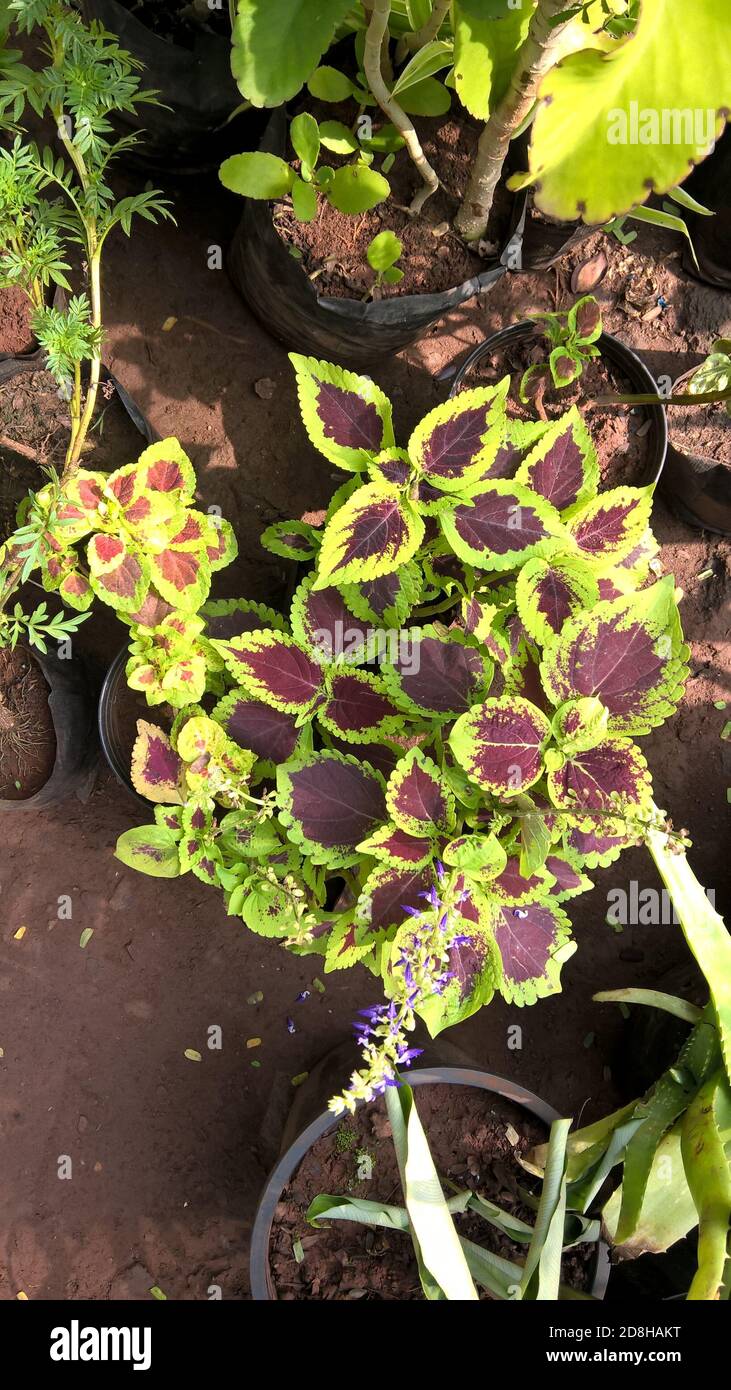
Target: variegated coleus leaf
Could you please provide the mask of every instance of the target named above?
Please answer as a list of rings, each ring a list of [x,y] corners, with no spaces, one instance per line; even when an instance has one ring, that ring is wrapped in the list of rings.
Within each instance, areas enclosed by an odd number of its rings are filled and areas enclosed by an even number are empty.
[[[216,572],[228,566],[236,557],[238,553],[238,546],[233,528],[229,522],[215,513],[210,513],[208,517],[208,529],[204,539],[206,557],[212,573]]]
[[[382,664],[382,670],[388,687],[395,699],[412,712],[444,720],[461,714],[470,708],[480,696],[488,692],[493,672],[492,664],[482,651],[468,644],[461,630],[440,631],[432,625],[402,631],[394,650]]]
[[[183,763],[164,730],[143,720],[137,720],[137,737],[133,748],[131,764],[131,779],[136,791],[152,802],[176,805],[183,803]]]
[[[610,732],[634,735],[647,733],[672,714],[680,701],[687,672],[688,649],[684,644],[672,577],[668,576],[645,590],[611,602],[599,602],[590,613],[568,621],[555,641],[545,649],[540,671],[545,691],[555,704],[585,696],[598,698],[608,711]]]
[[[421,603],[430,603],[444,595],[463,596],[472,588],[474,583],[474,570],[450,551],[446,542],[442,540],[429,554],[425,554],[422,560],[422,568],[424,579],[424,590]]]
[[[267,527],[260,537],[260,542],[263,548],[276,555],[302,562],[314,558],[319,547],[321,535],[312,525],[301,521],[278,521]]]
[[[571,925],[567,916],[554,900],[550,902],[533,902],[523,906],[491,905],[491,928],[502,965],[498,987],[507,1002],[522,1006],[561,991],[560,974],[562,966],[576,950],[576,943],[571,940]]]
[[[575,866],[593,869],[607,867],[616,860],[624,849],[640,843],[643,833],[640,827],[634,828],[627,822],[609,817],[597,817],[592,827],[588,818],[579,825],[573,825],[567,828],[565,835],[566,852]]]
[[[494,571],[513,569],[533,556],[544,554],[556,539],[566,536],[559,515],[551,504],[515,481],[499,481],[482,483],[472,490],[469,501],[461,501],[451,510],[440,512],[439,521],[448,542],[459,557],[480,569]]]
[[[357,617],[347,606],[339,589],[334,586],[313,590],[315,576],[310,574],[299,585],[294,595],[291,608],[291,626],[294,637],[314,659],[322,664],[337,664],[360,663],[370,656],[375,639],[372,624]]]
[[[460,611],[462,624],[467,635],[475,638],[486,650],[492,660],[500,667],[505,667],[511,660],[510,641],[499,625],[501,609],[496,603],[470,595],[462,599]]]
[[[588,502],[597,492],[599,474],[596,450],[578,409],[574,406],[560,419],[552,421],[521,464],[516,474],[517,481],[547,499],[560,513],[577,504]]]
[[[650,806],[652,799],[652,785],[646,761],[637,746],[629,739],[615,737],[606,739],[590,749],[575,752],[569,757],[555,748],[547,751],[546,758],[548,791],[556,807],[573,811],[579,819],[583,813],[613,812],[619,816],[626,812],[635,814]]]
[[[156,628],[151,630],[140,628],[133,629],[134,640],[130,645],[130,656],[126,666],[127,683],[133,688],[144,693],[148,704],[152,706],[166,703],[177,709],[199,702],[206,690],[209,664],[214,668],[221,665],[216,654],[200,640],[204,625],[203,619],[198,616],[172,613]]]
[[[96,534],[91,537],[87,549],[90,583],[95,594],[117,611],[130,614],[139,609],[147,593],[151,576],[150,563],[146,556],[133,553],[124,541],[114,535]]]
[[[340,586],[342,594],[348,608],[362,622],[389,628],[397,628],[403,625],[413,608],[419,600],[422,583],[419,567],[415,562],[409,562],[386,575],[359,583],[344,584]]]
[[[286,631],[287,625],[283,616],[268,606],[251,600],[236,599],[209,600],[202,606],[201,613],[206,621],[206,632],[211,639],[225,640],[263,629],[271,629],[277,631]]]
[[[182,805],[174,805],[156,804],[154,808],[155,823],[173,834],[176,840],[180,840],[183,832],[182,821]]]
[[[481,477],[480,481],[505,480],[515,478],[523,461],[551,427],[550,422],[535,421],[523,421],[509,417],[505,422],[505,432],[495,457]]]
[[[424,537],[424,522],[411,503],[407,501],[399,490],[384,484],[367,484],[353,493],[327,523],[318,560],[317,588],[373,580],[389,574],[407,563],[416,553]]]
[[[348,742],[363,744],[374,742],[403,733],[406,715],[390,695],[388,687],[382,679],[366,671],[352,670],[340,672],[330,672],[327,677],[324,702],[317,708],[317,718],[325,729]]]
[[[550,854],[546,860],[546,868],[555,880],[550,892],[552,898],[559,902],[573,898],[591,889],[593,885],[591,881],[581,870],[570,856],[558,854]]]
[[[258,759],[278,765],[286,762],[293,757],[301,739],[302,731],[298,726],[295,715],[273,707],[268,701],[258,699],[241,689],[235,689],[222,698],[211,711],[211,717],[222,726],[229,738],[239,746],[253,752]]]
[[[323,739],[327,747],[348,756],[353,756],[363,762],[367,762],[387,781],[394,769],[401,755],[398,745],[400,740],[390,741],[389,745],[379,743],[359,744],[345,740],[323,730]]]
[[[174,878],[180,875],[178,847],[176,839],[172,833],[158,824],[131,828],[118,838],[114,854],[123,864],[149,876],[161,878]]]
[[[504,435],[505,402],[510,382],[508,376],[497,385],[466,390],[438,406],[427,414],[415,429],[409,441],[408,454],[416,469],[432,487],[445,492],[459,492],[478,480],[494,462]]]
[[[250,774],[255,762],[254,753],[239,746],[228,737],[221,725],[205,715],[195,715],[186,720],[177,731],[175,742],[178,754],[186,765],[185,772],[187,786],[194,794],[208,796],[227,807],[237,808],[244,797]]]
[[[653,488],[619,487],[603,493],[587,503],[571,509],[565,517],[566,524],[573,541],[584,558],[597,569],[607,569],[615,565],[634,550],[642,540],[648,526],[653,497]]]
[[[543,645],[552,641],[569,618],[580,612],[590,610],[599,600],[599,585],[591,568],[580,558],[558,548],[554,553],[528,560],[517,575],[516,596],[518,612],[527,631],[534,640]]]
[[[377,830],[357,847],[360,853],[368,855],[381,862],[400,868],[420,869],[433,860],[436,846],[435,841],[427,836],[415,837],[391,822]]]
[[[490,925],[490,910],[485,896],[474,882],[466,876],[457,879],[455,891],[462,900],[456,903],[450,915],[456,928],[448,954],[445,973],[450,976],[441,992],[416,1002],[416,1011],[425,1023],[431,1036],[436,1037],[445,1029],[470,1017],[492,999],[499,980],[500,962]],[[391,943],[384,945],[382,971],[386,993],[391,994],[401,952],[419,926],[413,921],[402,926]]]
[[[472,780],[485,790],[496,795],[509,795],[526,790],[541,777],[544,765],[544,750],[550,736],[550,725],[544,714],[528,700],[519,696],[505,696],[500,698],[491,698],[475,706],[456,721],[449,740],[454,756]]]
[[[295,759],[277,770],[277,788],[280,816],[291,840],[301,848],[315,864],[326,864],[333,868],[346,867],[358,861],[358,845],[386,820],[385,784],[382,777],[369,765],[354,757],[331,751],[323,751]]]
[[[212,568],[208,557],[209,541],[212,552],[217,556],[217,537],[211,535],[211,520],[203,514],[188,509],[179,515],[174,526],[169,526],[170,536],[162,547],[150,551],[151,576],[159,593],[177,608],[192,611],[198,610],[207,597],[210,589]]]
[[[144,627],[152,629],[158,627],[169,615],[175,611],[174,607],[162,598],[162,597],[151,583],[139,609],[132,613],[123,615],[125,621]]]
[[[377,483],[383,483],[403,489],[407,487],[413,475],[413,467],[407,451],[394,447],[385,450],[376,457],[368,466],[368,472],[372,480]]]
[[[313,444],[329,461],[349,471],[357,472],[365,469],[377,454],[394,445],[391,403],[370,377],[360,376],[329,363],[292,353],[289,358],[295,368],[300,409],[305,427]]]
[[[243,686],[250,695],[267,702],[282,712],[305,715],[313,709],[317,701],[322,699],[324,674],[322,665],[311,657],[293,638],[282,632],[264,629],[225,641],[216,640],[211,644],[221,655],[235,682]]]
[[[41,569],[43,587],[47,591],[60,593],[67,605],[81,612],[87,611],[93,603],[94,593],[88,579],[79,569],[79,559],[75,550],[61,550],[45,555]]]
[[[367,877],[357,903],[355,912],[356,944],[362,945],[368,942],[375,945],[385,932],[400,926],[404,920],[405,910],[423,908],[422,898],[434,881],[433,871],[428,865],[423,867],[392,864],[378,864]]]
[[[559,748],[566,757],[570,758],[576,753],[590,749],[605,740],[608,732],[608,711],[596,697],[588,697],[565,703],[557,709],[551,721],[554,737]]]
[[[439,766],[417,748],[412,748],[401,758],[388,781],[386,800],[389,814],[394,823],[409,834],[419,837],[447,834],[453,829],[455,817],[454,796],[441,774]]]
[[[522,906],[530,902],[548,897],[555,883],[554,877],[544,862],[541,866],[533,868],[529,873],[522,872],[521,855],[512,853],[507,856],[504,868],[496,875],[487,874],[482,886],[487,890],[490,897],[508,906]]]
[[[173,495],[180,504],[189,505],[193,500],[196,483],[195,475],[191,462],[176,438],[170,437],[152,444],[143,451],[134,467],[138,476],[140,489],[153,494],[168,496]],[[118,470],[118,474],[110,475],[110,485],[124,470]]]

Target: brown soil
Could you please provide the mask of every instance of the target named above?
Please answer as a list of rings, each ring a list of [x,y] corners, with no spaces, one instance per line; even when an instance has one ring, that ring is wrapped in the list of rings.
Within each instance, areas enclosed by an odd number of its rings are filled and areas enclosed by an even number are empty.
[[[511,377],[509,413],[522,420],[555,419],[575,404],[580,410],[598,452],[601,482],[604,487],[636,485],[642,474],[647,455],[647,445],[644,441],[649,429],[648,414],[642,407],[602,407],[592,404],[597,397],[633,391],[635,387],[604,358],[595,358],[587,363],[580,378],[566,388],[557,389],[551,384],[542,397],[542,410],[534,403],[525,406],[519,398],[520,381],[527,367],[547,361],[546,339],[539,332],[535,338],[527,338],[496,356],[483,360],[464,380],[463,389],[497,381],[508,372]]]
[[[23,800],[29,798],[43,787],[52,773],[56,754],[56,740],[53,721],[48,701],[49,689],[39,666],[27,650],[17,646],[14,650],[0,649],[0,800]]]
[[[69,436],[68,404],[60,398],[57,385],[50,373],[40,370],[22,373],[0,386],[0,435],[37,453],[38,463],[26,457],[23,452],[0,446],[0,543],[14,530],[17,507],[30,490],[36,489],[43,484],[42,466],[52,466],[61,473]],[[135,461],[146,445],[115,393],[113,387],[109,387],[109,398],[100,389],[94,425],[89,433],[83,459],[83,467],[111,471],[123,463]]]
[[[417,122],[425,154],[441,179],[443,187],[429,200],[419,218],[411,218],[406,210],[420,182],[407,151],[401,149],[388,176],[392,192],[390,200],[359,216],[343,216],[321,197],[316,218],[310,223],[299,223],[290,208],[278,203],[275,208],[275,224],[282,239],[301,252],[304,267],[320,294],[340,298],[377,298],[420,293],[442,293],[485,271],[486,261],[467,248],[451,227],[475,152],[479,131],[475,123],[451,115]],[[395,231],[404,248],[399,265],[405,276],[398,286],[375,287],[375,276],[367,261],[367,250],[373,238],[383,230]],[[488,241],[501,248],[506,233],[512,200],[501,188],[488,231]],[[333,119],[333,108],[312,112],[322,119]],[[333,167],[345,161],[326,154]],[[352,112],[342,111],[335,118],[352,119]]]
[[[227,7],[222,10],[214,8],[203,11],[188,0],[119,0],[124,7],[158,36],[181,47],[192,48],[197,37],[204,33],[216,33],[230,37],[230,22]]]
[[[731,418],[722,404],[687,407],[668,406],[670,438],[677,449],[681,451],[704,456],[714,461],[731,465]],[[731,489],[731,478],[728,485]]]
[[[403,1205],[403,1195],[385,1104],[382,1098],[342,1120],[335,1129],[314,1144],[303,1159],[277,1206],[270,1248],[270,1265],[279,1300],[334,1300],[409,1301],[423,1299],[413,1247],[409,1236],[338,1220],[314,1229],[305,1218],[311,1200],[323,1193]],[[512,1103],[471,1087],[419,1086],[414,1095],[436,1167],[449,1195],[450,1183],[460,1190],[472,1190],[523,1221],[533,1222],[534,1214],[521,1198],[519,1188],[536,1187],[516,1158],[547,1138],[544,1127]],[[503,1258],[516,1262],[524,1261],[526,1249],[471,1212],[454,1218],[460,1234]],[[563,1280],[583,1290],[591,1283],[591,1250],[580,1247],[565,1257]],[[299,1262],[292,1248],[300,1240],[304,1257]]]
[[[31,327],[31,310],[26,296],[16,287],[0,289],[0,354],[15,356],[31,351],[36,346]]]
[[[291,956],[226,915],[222,897],[190,876],[174,881],[147,879],[123,867],[112,854],[118,834],[145,819],[109,773],[101,776],[91,799],[6,818],[3,827],[2,963],[0,967],[3,1178],[0,1196],[0,1299],[148,1299],[155,1283],[172,1299],[207,1300],[213,1283],[227,1300],[247,1297],[248,1233],[267,1171],[277,1157],[293,1081],[347,1034],[358,1009],[379,999],[378,982],[360,967],[323,976],[321,958]],[[244,595],[274,604],[283,600],[286,565],[258,546],[265,525],[324,506],[343,478],[308,442],[299,418],[294,377],[285,351],[248,313],[224,274],[208,268],[211,242],[225,246],[240,217],[240,200],[224,195],[215,179],[171,186],[178,227],[138,225],[131,242],[118,230],[108,239],[105,360],[163,435],[176,434],[195,464],[202,506],[219,505],[240,540],[238,561],[216,577],[215,597]],[[567,904],[579,950],[563,970],[563,993],[522,1010],[497,999],[451,1035],[476,1062],[541,1094],[557,1109],[589,1123],[630,1096],[615,1080],[615,1053],[625,1025],[618,1008],[593,1002],[595,992],[629,985],[657,989],[664,972],[690,958],[678,926],[628,925],[619,933],[606,926],[609,890],[660,886],[645,851],[637,849],[592,876],[596,890]],[[630,248],[600,234],[546,275],[506,275],[491,292],[453,312],[418,344],[372,370],[394,402],[397,437],[403,442],[420,417],[448,394],[440,374],[496,329],[524,319],[533,308],[566,309],[573,267],[602,245],[611,264],[599,291],[606,328],[643,353],[652,371],[675,377],[705,356],[716,337],[731,336],[731,295],[702,286],[680,272],[678,238],[644,226]],[[723,912],[731,907],[731,860],[726,852],[727,788],[731,783],[731,744],[719,736],[731,713],[731,543],[688,528],[658,498],[653,517],[665,564],[682,588],[681,614],[691,648],[692,676],[679,714],[641,743],[654,777],[656,802],[691,832],[693,866]],[[120,646],[120,626],[108,609],[98,608],[75,641],[101,674]],[[211,1022],[224,1030],[220,1053],[205,1046]],[[58,1154],[73,1157],[73,1180],[59,1181]],[[57,917],[61,894],[72,897],[73,920]],[[134,193],[138,181],[117,179],[120,194]],[[255,390],[264,379],[276,386],[268,399]],[[95,934],[81,951],[79,935],[87,925]],[[192,1046],[203,1054],[198,1065],[183,1055]],[[669,306],[651,320],[660,293]],[[516,1025],[522,1030],[520,1049],[510,1043]],[[169,315],[179,320],[170,333],[161,329]]]

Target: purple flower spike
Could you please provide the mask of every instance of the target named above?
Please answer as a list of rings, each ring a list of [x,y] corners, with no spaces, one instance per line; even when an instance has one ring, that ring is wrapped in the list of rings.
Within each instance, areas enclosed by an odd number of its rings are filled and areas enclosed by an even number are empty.
[[[444,866],[442,862],[436,859],[435,863],[435,867],[438,878],[440,882],[444,880],[445,874],[445,870]]]
[[[423,915],[420,910],[409,906],[403,906],[402,911],[408,915],[415,918],[421,918]],[[419,896],[427,896],[424,894],[419,894]]]

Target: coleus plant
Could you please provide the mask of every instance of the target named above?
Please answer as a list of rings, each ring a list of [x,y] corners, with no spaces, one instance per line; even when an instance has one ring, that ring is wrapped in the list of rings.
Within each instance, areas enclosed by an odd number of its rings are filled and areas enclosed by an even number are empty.
[[[209,594],[212,573],[230,562],[237,550],[230,524],[216,515],[202,513],[193,507],[196,482],[193,467],[176,439],[170,438],[149,446],[136,462],[108,474],[80,469],[64,483],[55,476],[24,504],[22,523],[0,550],[0,607],[18,580],[23,582],[39,571],[44,590],[55,593],[79,615],[86,615],[95,598],[109,605],[133,631],[127,673],[132,685],[146,692],[149,703],[185,704],[204,690],[207,671],[216,667],[216,652],[199,644],[203,623],[195,614]],[[79,620],[56,618],[50,636],[68,636]]]
[[[427,414],[402,450],[395,442],[390,401],[371,379],[294,355],[302,418],[313,445],[345,474],[320,530],[300,521],[275,523],[263,536],[265,546],[306,566],[286,616],[245,600],[210,601],[202,607],[204,650],[214,649],[203,702],[179,710],[170,728],[141,724],[133,761],[134,785],[156,805],[154,826],[131,829],[118,840],[117,856],[145,872],[171,877],[188,870],[223,889],[229,914],[296,951],[324,954],[326,971],[361,962],[381,977],[388,1002],[371,1010],[362,1040],[367,1060],[341,1104],[388,1085],[412,1053],[405,1038],[419,1014],[433,1033],[474,1013],[497,992],[521,1005],[559,990],[561,967],[575,949],[564,903],[592,886],[586,872],[609,863],[663,820],[653,804],[650,775],[636,739],[663,722],[680,702],[687,666],[673,579],[660,577],[649,520],[652,489],[623,487],[600,493],[597,455],[576,408],[553,422],[519,423],[506,417],[507,382],[465,391]]]
[[[601,355],[597,342],[602,333],[602,320],[599,304],[593,296],[587,294],[575,302],[567,312],[533,312],[530,316],[537,324],[550,349],[546,360],[529,366],[522,376],[519,388],[519,398],[524,403],[542,399],[544,391],[552,385],[559,389],[570,385],[582,375],[586,362]]]

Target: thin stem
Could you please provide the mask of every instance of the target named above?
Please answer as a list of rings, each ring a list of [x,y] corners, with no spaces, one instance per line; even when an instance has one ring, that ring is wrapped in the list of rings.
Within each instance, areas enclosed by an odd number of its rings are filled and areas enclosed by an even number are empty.
[[[101,350],[97,347],[91,360],[90,377],[83,412],[67,458],[62,479],[62,485],[66,484],[78,469],[82,450],[94,414],[101,372]],[[90,258],[89,267],[92,323],[95,328],[101,328],[101,270],[99,250],[95,248]],[[90,242],[96,235],[90,226],[88,231]]]
[[[396,57],[397,63],[404,63],[409,53],[416,53],[437,37],[448,15],[452,0],[434,0],[433,10],[430,18],[420,30],[404,35],[397,48]]]
[[[552,21],[567,8],[564,0],[539,0],[524,41],[516,56],[514,69],[507,91],[490,116],[480,138],[477,155],[463,203],[455,221],[456,230],[468,242],[478,240],[486,234],[495,191],[501,177],[510,142],[534,105],[542,79],[555,63],[557,46],[569,19],[552,27]]]
[[[391,8],[391,0],[374,0],[372,11],[365,41],[364,68],[371,92],[384,113],[404,138],[407,150],[423,181],[424,187],[417,192],[409,209],[411,215],[418,215],[427,200],[439,189],[439,179],[424,153],[413,123],[392,95],[384,79],[382,68],[383,37],[388,35],[388,26]]]

